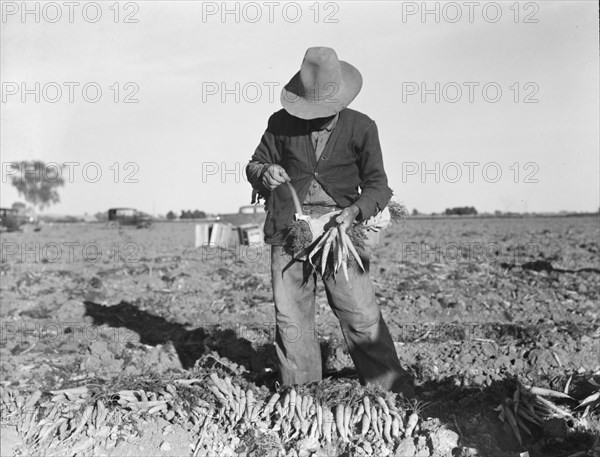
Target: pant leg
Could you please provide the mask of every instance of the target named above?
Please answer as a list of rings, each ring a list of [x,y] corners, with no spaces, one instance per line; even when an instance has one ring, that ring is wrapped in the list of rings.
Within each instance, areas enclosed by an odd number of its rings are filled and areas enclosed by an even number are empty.
[[[397,392],[403,391],[406,384],[412,384],[412,378],[401,366],[388,328],[377,305],[372,283],[368,271],[364,272],[354,263],[348,266],[349,281],[346,280],[341,271],[334,278],[330,277],[324,279],[329,303],[340,322],[341,328],[350,354],[357,369],[361,382],[368,384],[375,384],[386,390]]]
[[[278,357],[281,380],[283,384],[301,384],[322,380],[322,368],[320,348],[315,330],[315,278],[313,274],[308,272],[306,262],[291,261],[291,257],[283,252],[282,246],[273,246],[271,250],[271,265],[272,281],[276,320],[276,335],[275,344]]]

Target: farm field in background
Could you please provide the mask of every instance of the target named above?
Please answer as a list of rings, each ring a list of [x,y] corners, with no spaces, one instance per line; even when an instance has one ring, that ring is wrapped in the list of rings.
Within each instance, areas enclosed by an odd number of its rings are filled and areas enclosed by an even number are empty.
[[[561,408],[577,411],[572,419],[555,418],[533,428],[519,442],[507,420],[501,421],[495,408],[514,393],[517,383],[562,391],[570,378],[570,395],[581,400],[595,391],[590,379],[600,383],[600,233],[598,216],[573,217],[409,219],[389,227],[372,257],[370,269],[376,293],[402,363],[415,375],[420,403],[415,406],[422,421],[415,438],[380,450],[357,440],[334,447],[345,456],[393,453],[399,456],[437,456],[433,429],[443,427],[454,432],[462,455],[513,456],[528,450],[531,457],[566,456],[593,449],[600,453],[600,407],[583,417],[575,401],[557,400]],[[273,310],[268,247],[194,248],[194,223],[164,222],[147,229],[109,229],[103,224],[57,224],[44,226],[40,232],[2,233],[0,377],[1,389],[27,398],[31,393],[85,385],[97,391],[139,389],[140,381],[198,377],[213,367],[269,397],[276,388]],[[257,455],[327,455],[325,448],[296,450],[294,441],[277,443],[276,433],[263,440],[248,428],[227,435],[216,454],[210,454],[210,440],[217,442],[216,431],[199,444],[197,431],[177,413],[169,418],[166,409],[157,415],[130,413],[126,426],[115,426],[129,437],[98,429],[59,445],[60,432],[36,450],[47,455]],[[317,333],[329,382],[351,385],[356,377],[336,320],[329,308],[321,285],[317,298]],[[27,454],[18,418],[3,402],[2,419],[2,455]]]

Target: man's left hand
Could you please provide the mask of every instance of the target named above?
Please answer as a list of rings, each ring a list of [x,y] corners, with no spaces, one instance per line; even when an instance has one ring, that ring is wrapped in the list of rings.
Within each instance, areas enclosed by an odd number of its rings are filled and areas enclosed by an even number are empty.
[[[359,214],[360,210],[356,205],[351,205],[343,209],[341,213],[337,216],[335,220],[345,232],[348,229]]]

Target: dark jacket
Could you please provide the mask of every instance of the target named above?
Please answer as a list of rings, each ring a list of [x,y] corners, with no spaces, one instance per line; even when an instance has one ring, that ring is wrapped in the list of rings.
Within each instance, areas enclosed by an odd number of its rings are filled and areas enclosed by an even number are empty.
[[[268,121],[268,126],[251,160],[252,163],[279,164],[285,169],[298,195],[300,201],[304,201],[312,179],[316,179],[327,193],[343,208],[355,203],[360,210],[359,218],[366,219],[385,207],[392,195],[384,168],[376,123],[361,112],[346,108],[340,112],[339,120],[319,160],[316,159],[310,136],[310,125],[308,121],[291,116],[283,109],[273,114]],[[286,185],[281,185],[270,192],[262,186],[262,174],[266,168],[247,167],[247,175],[250,183],[266,200],[267,217],[264,228],[265,240],[268,244],[278,245],[282,244],[286,229],[293,220],[295,210],[291,194]]]

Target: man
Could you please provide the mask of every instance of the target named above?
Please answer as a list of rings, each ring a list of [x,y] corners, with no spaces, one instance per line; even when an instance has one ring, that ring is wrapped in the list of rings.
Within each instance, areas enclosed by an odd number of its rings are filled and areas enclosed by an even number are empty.
[[[346,230],[354,223],[364,221],[379,213],[386,207],[392,194],[387,184],[376,125],[368,116],[346,108],[362,88],[362,76],[355,67],[339,59],[332,48],[314,47],[307,50],[300,70],[282,90],[281,101],[283,109],[271,115],[267,128],[247,168],[247,175],[255,193],[266,200],[267,217],[264,228],[265,242],[271,245],[271,272],[276,315],[276,344],[281,380],[285,384],[299,384],[322,380],[321,350],[315,335],[315,291],[317,275],[308,262],[295,259],[284,247],[284,242],[295,212],[292,196],[286,182],[291,183],[303,205],[304,214],[316,216],[343,209],[334,221]],[[368,258],[363,272],[355,263],[348,266],[349,281],[341,275],[322,277],[330,306],[338,319],[351,356],[356,366],[361,382],[378,385],[384,389],[413,396],[412,378],[400,365],[391,336],[377,304],[368,271]]]

